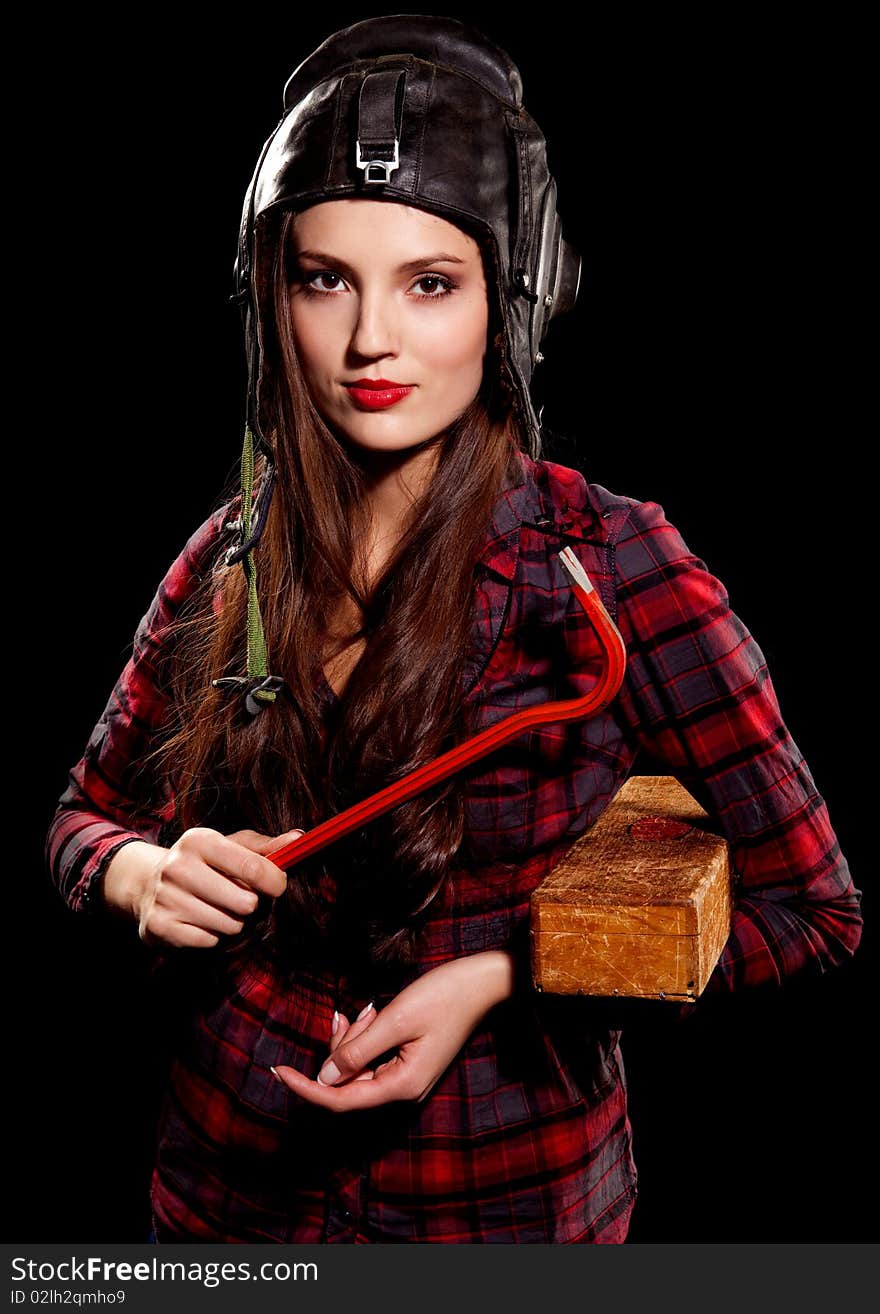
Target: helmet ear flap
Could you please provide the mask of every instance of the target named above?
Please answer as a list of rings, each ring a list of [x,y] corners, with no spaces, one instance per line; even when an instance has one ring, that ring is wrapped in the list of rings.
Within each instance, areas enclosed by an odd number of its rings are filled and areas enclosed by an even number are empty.
[[[521,391],[511,364],[511,349],[501,304],[501,285],[503,274],[494,240],[486,230],[473,225],[462,224],[479,245],[482,255],[488,294],[489,314],[483,395],[486,404],[492,403],[494,415],[506,417],[515,414],[527,428],[529,418],[523,414]]]
[[[574,308],[579,294],[582,271],[582,256],[565,238],[560,238],[560,255],[558,260],[556,281],[553,293],[554,298],[551,316],[566,313]]]
[[[507,341],[503,326],[500,322],[489,338],[486,363],[487,388],[484,396],[488,403],[490,398],[494,399],[494,407],[493,416],[508,416],[515,415],[523,419],[520,393],[510,366],[507,348]]]
[[[556,206],[557,189],[555,180],[551,177],[545,191],[540,213],[537,241],[537,264],[535,282],[535,298],[531,308],[530,323],[530,338],[533,363],[538,359],[538,348],[545,337],[551,319],[574,308],[579,291],[582,260],[579,252],[562,235],[561,221]]]

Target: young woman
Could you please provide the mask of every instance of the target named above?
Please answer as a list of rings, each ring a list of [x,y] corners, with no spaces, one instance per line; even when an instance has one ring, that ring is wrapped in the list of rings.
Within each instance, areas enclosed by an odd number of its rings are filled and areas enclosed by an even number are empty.
[[[133,650],[60,803],[47,842],[52,875],[73,909],[127,914],[165,972],[186,983],[187,1014],[161,1117],[151,1195],[157,1241],[615,1243],[624,1241],[638,1188],[615,1017],[594,1001],[541,996],[529,986],[529,895],[618,792],[642,747],[668,766],[719,824],[730,843],[739,886],[730,936],[708,990],[753,988],[846,961],[860,941],[859,897],[809,769],[783,722],[763,655],[715,579],[656,504],[618,495],[543,457],[529,384],[550,317],[574,304],[580,260],[561,234],[543,136],[522,105],[519,71],[483,34],[450,19],[402,15],[362,22],[330,37],[289,79],[282,119],[265,146],[245,202],[236,272],[250,367],[241,491],[224,495],[169,569],[135,636]],[[585,693],[595,681],[600,648],[557,558],[570,545],[618,627],[628,653],[624,681],[611,705],[588,720],[536,729],[285,872],[266,855],[519,708]]]

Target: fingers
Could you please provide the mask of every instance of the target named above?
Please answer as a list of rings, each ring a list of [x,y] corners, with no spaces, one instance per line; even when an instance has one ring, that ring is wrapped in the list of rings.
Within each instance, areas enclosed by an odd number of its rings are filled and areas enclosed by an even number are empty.
[[[385,1064],[368,1079],[357,1079],[339,1086],[323,1086],[291,1067],[281,1065],[273,1070],[278,1080],[290,1090],[311,1103],[339,1112],[376,1107],[392,1101],[419,1098],[419,1094],[413,1092],[413,1083],[405,1063],[399,1057]]]
[[[390,1015],[376,1014],[371,1003],[351,1025],[342,1013],[337,1014],[337,1031],[330,1038],[330,1048],[334,1058],[323,1065],[317,1078],[313,1080],[286,1064],[272,1069],[277,1080],[291,1091],[309,1102],[337,1112],[374,1107],[397,1100],[423,1100],[435,1083],[439,1074],[430,1075],[415,1056],[416,1045],[388,1039],[407,1026]],[[371,1059],[399,1046],[398,1052],[372,1069],[367,1065]],[[344,1072],[333,1084],[324,1084],[333,1074],[331,1068],[338,1061]]]
[[[270,836],[248,829],[243,829],[227,836],[255,852],[263,855],[271,853],[285,846],[306,833],[301,829],[293,829],[276,836]]]
[[[285,891],[287,883],[286,873],[245,843],[239,842],[208,828],[192,828],[184,833],[170,851],[163,865],[163,872],[167,878],[192,890],[194,894],[224,911],[242,917],[254,911],[259,893],[276,898]]]
[[[209,827],[194,827],[185,831],[156,866],[151,887],[141,906],[139,935],[146,944],[164,943],[176,947],[214,947],[221,938],[241,934],[246,919],[257,910],[261,894],[275,899],[287,889],[287,874],[263,855],[306,833],[298,828],[276,838],[244,829],[228,837]]]
[[[335,1016],[337,1020],[337,1029],[335,1034],[331,1031],[329,1046],[331,1055],[345,1039],[350,1040],[355,1038],[372,1023],[376,1015],[376,1010],[371,1000],[358,1015],[354,1023],[350,1023],[344,1014],[337,1012]]]
[[[397,1062],[396,1055],[394,1059],[389,1060],[375,1068],[370,1068],[353,1079],[355,1081],[364,1081],[373,1080],[376,1076],[393,1063]],[[333,1088],[338,1089],[338,1086]]]
[[[268,836],[252,830],[242,830],[225,838],[237,843],[262,858],[266,855],[277,851],[306,833],[300,828],[287,831],[277,836]],[[267,857],[264,862],[257,864],[254,880],[249,877],[246,870],[241,878],[261,892],[276,897],[285,890],[287,878],[285,872]],[[261,879],[260,872],[268,883]],[[281,881],[277,878],[281,872]]]
[[[348,1032],[351,1026],[346,1016],[336,1011],[334,1018],[337,1029],[334,1035],[331,1026],[331,1032],[329,1046],[331,1054],[342,1041],[344,1037]]]
[[[359,1015],[354,1024],[350,1024],[346,1016],[337,1011],[334,1015],[334,1021],[331,1025],[330,1050],[332,1054],[344,1038],[356,1035],[373,1021],[374,1010],[371,1002]],[[375,1070],[370,1067],[348,1080],[361,1081],[372,1080]],[[331,1029],[335,1024],[336,1030]]]
[[[151,909],[143,938],[146,943],[160,941],[178,947],[210,947],[218,943],[220,937],[239,934],[243,930],[244,922],[229,915],[185,890],[169,885],[160,889]]]
[[[147,946],[170,946],[174,948],[211,948],[219,944],[219,937],[193,925],[173,921],[164,931],[160,921],[156,923],[158,930],[152,924],[143,926],[140,931],[140,938]]]
[[[388,1010],[375,1014],[371,1003],[362,1012],[337,1045],[331,1048],[332,1057],[325,1062],[316,1079],[319,1085],[338,1085],[362,1073],[371,1062],[402,1044],[415,1038],[395,1010]]]

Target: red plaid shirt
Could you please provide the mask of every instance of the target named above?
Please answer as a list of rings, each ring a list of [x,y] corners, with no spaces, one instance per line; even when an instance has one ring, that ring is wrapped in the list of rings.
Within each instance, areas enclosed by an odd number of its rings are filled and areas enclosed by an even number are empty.
[[[588,720],[536,729],[471,767],[467,780],[467,825],[480,859],[477,871],[456,871],[429,925],[424,957],[404,981],[454,957],[502,947],[513,951],[520,978],[513,996],[489,1012],[425,1100],[339,1115],[301,1101],[273,1078],[269,1066],[287,1063],[314,1077],[326,1058],[334,1008],[353,1019],[371,996],[380,1009],[392,994],[356,992],[343,974],[302,971],[286,986],[256,953],[202,994],[174,1062],[160,1122],[151,1201],[158,1240],[269,1242],[623,1242],[638,1190],[617,1024],[598,1000],[545,996],[528,988],[528,922],[530,893],[616,795],[642,746],[667,767],[717,822],[729,841],[738,881],[731,935],[709,984],[709,992],[768,986],[804,970],[823,971],[849,958],[861,939],[860,899],[810,771],[784,724],[762,652],[730,606],[725,588],[690,551],[659,505],[616,495],[567,468],[523,456],[524,483],[500,493],[475,571],[474,637],[464,694],[479,707],[480,729],[528,705],[584,694],[595,677],[596,639],[556,554],[570,544],[620,629],[628,653],[624,683],[608,709]],[[157,658],[182,603],[228,541],[226,506],[208,518],[170,568],[135,636],[132,653],[60,801],[46,844],[52,878],[73,910],[99,909],[96,884],[115,851],[133,839],[172,842],[175,803],[145,813],[132,788],[133,775],[168,702],[156,679]],[[214,951],[192,950],[189,963],[207,962]],[[318,689],[328,705],[336,697],[323,678]]]

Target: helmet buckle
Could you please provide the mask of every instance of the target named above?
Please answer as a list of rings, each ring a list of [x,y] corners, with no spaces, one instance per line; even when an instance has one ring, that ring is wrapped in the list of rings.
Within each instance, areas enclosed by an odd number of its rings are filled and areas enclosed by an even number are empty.
[[[364,185],[380,185],[390,183],[393,171],[399,168],[399,144],[400,122],[406,82],[406,70],[399,67],[391,67],[367,74],[360,86],[358,97],[357,128],[355,133],[356,149],[356,167],[362,170]]]
[[[356,139],[356,166],[364,171],[364,184],[383,184],[391,181],[391,173],[399,167],[399,142],[396,135],[393,142],[393,153],[390,159],[371,155],[368,159],[363,156],[360,139]],[[387,151],[387,147],[381,148],[370,147],[371,150],[378,149]],[[374,176],[374,170],[379,172],[378,176]]]

